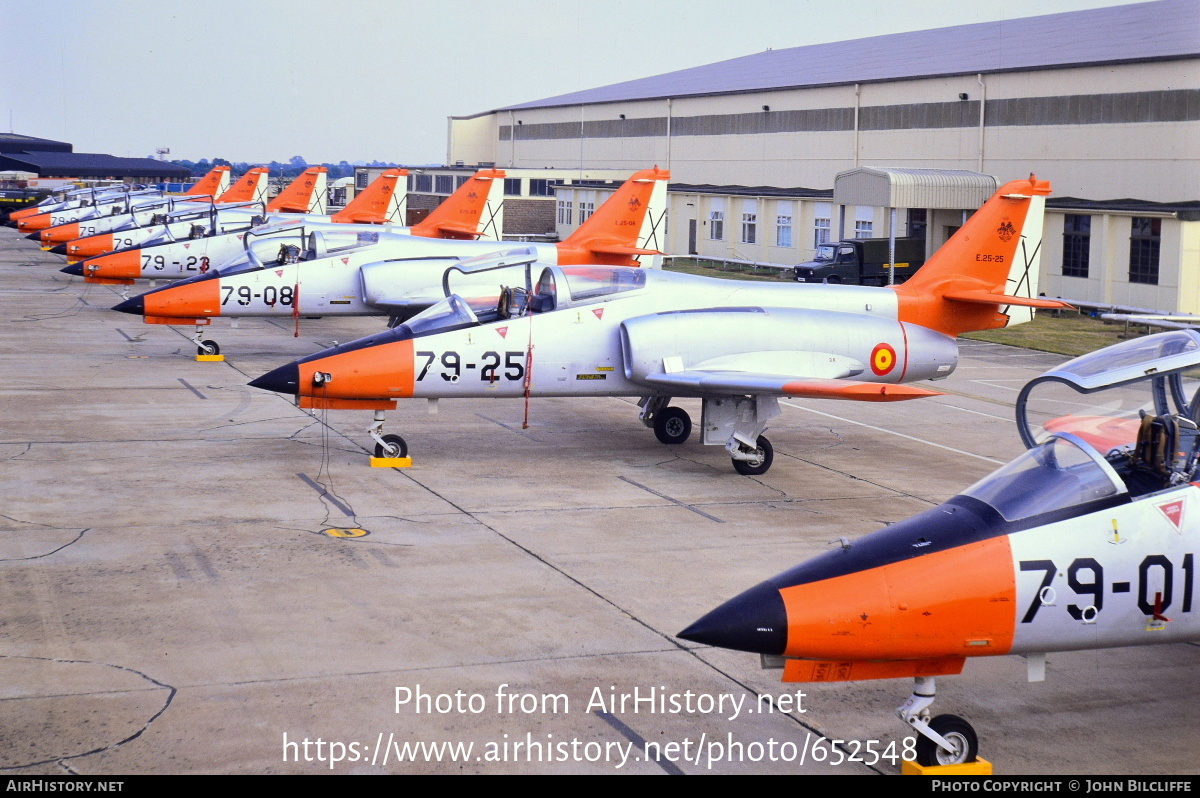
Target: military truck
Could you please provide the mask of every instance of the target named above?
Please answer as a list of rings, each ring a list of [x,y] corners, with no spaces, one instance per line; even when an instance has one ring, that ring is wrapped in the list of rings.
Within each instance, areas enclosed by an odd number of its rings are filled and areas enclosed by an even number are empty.
[[[794,279],[799,282],[821,282],[869,285],[887,285],[889,281],[889,238],[873,238],[869,239],[850,239],[818,245],[814,260],[799,264],[794,268]],[[923,238],[896,238],[895,243],[895,281],[898,285],[908,279],[925,261],[925,242]]]

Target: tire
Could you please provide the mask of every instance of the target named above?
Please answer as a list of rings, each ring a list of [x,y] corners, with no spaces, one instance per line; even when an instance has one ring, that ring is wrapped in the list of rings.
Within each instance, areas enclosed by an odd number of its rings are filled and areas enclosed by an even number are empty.
[[[692,423],[688,413],[680,407],[665,407],[657,413],[654,420],[654,431],[657,438],[661,443],[671,445],[684,443],[689,437],[692,429]]]
[[[978,752],[978,742],[976,733],[970,724],[962,718],[951,714],[935,716],[930,722],[930,728],[948,740],[957,750],[953,753],[945,751],[929,738],[918,734],[916,745],[916,762],[923,766],[937,766],[962,764],[976,761]]]
[[[219,345],[214,341],[205,339],[197,349],[197,355],[218,355],[220,351]]]
[[[772,465],[773,459],[773,448],[768,439],[760,435],[757,440],[757,449],[761,456],[761,461],[756,465],[744,460],[732,460],[734,470],[739,474],[747,476],[758,476],[766,473]]]
[[[375,457],[380,458],[399,458],[407,456],[407,445],[403,438],[398,435],[390,434],[382,437],[389,449],[394,448],[394,452],[387,451],[383,445],[377,443],[375,447]]]

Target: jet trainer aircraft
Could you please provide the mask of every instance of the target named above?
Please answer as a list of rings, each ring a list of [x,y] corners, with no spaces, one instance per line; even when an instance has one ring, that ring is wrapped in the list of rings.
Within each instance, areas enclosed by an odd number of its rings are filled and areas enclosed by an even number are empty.
[[[463,223],[472,206],[455,209],[452,197],[412,231],[382,231],[365,239],[330,228],[311,232],[300,253],[275,255],[279,245],[267,242],[249,245],[246,262],[217,269],[207,275],[154,290],[120,304],[114,309],[183,324],[218,316],[387,315],[404,319],[443,299],[441,284],[446,268],[460,259],[498,251],[496,242],[411,237],[433,230],[473,232],[472,225]],[[565,241],[557,244],[533,245],[534,259],[543,264],[579,264],[617,261],[634,264],[634,257],[658,254],[657,248],[647,248],[644,242],[653,237],[665,211],[666,185],[669,174],[661,170],[645,170],[635,174]],[[458,190],[469,198],[483,192],[469,183]],[[491,189],[498,192],[500,184],[495,178]]]
[[[17,228],[26,233],[37,233],[50,227],[107,215],[126,213],[138,203],[158,200],[164,194],[156,189],[137,191],[119,191],[115,194],[105,193],[96,195],[91,204],[40,213],[18,218]],[[230,167],[218,165],[189,189],[180,199],[188,198],[203,199],[224,191],[228,187]]]
[[[112,212],[107,215],[91,217],[79,221],[60,224],[41,230],[37,234],[41,247],[60,254],[67,254],[58,248],[80,237],[103,233],[122,228],[139,226],[151,223],[157,216],[179,209],[200,207],[201,201],[211,208],[216,195],[229,193],[229,167],[217,167],[189,190],[191,193],[180,196],[166,195],[142,198],[130,202],[125,212]]]
[[[155,237],[135,246],[86,260],[81,264],[72,264],[61,270],[65,273],[84,276],[86,282],[130,285],[138,278],[172,280],[205,273],[211,264],[218,265],[242,253],[244,236],[256,225],[274,218],[295,219],[319,218],[327,222],[331,219],[322,215],[325,208],[325,183],[326,167],[312,167],[297,178],[267,204],[265,218],[257,204],[251,203],[239,208],[228,209],[214,222],[204,227],[202,233],[179,240],[173,231],[162,231]],[[373,198],[369,197],[362,202],[369,203]],[[303,209],[312,209],[311,214]]]
[[[161,235],[171,239],[198,237],[220,226],[227,220],[248,226],[252,218],[246,214],[265,213],[269,171],[266,167],[254,167],[249,170],[210,205],[189,202],[166,213],[153,214],[147,224],[132,215],[123,222],[104,231],[96,223],[109,218],[77,223],[79,235],[66,243],[51,247],[50,252],[66,255],[69,264],[117,250],[141,245]],[[197,236],[196,226],[201,227],[204,232]]]
[[[407,449],[399,436],[382,437],[383,410],[393,408],[398,397],[640,396],[641,419],[663,443],[680,444],[690,436],[691,420],[682,408],[668,406],[674,396],[703,399],[703,443],[725,446],[739,474],[765,474],[774,452],[763,433],[782,396],[891,401],[934,395],[933,391],[900,383],[947,377],[957,365],[956,335],[1028,320],[1032,307],[1064,307],[1060,302],[1035,298],[1044,202],[1051,186],[1032,177],[1006,184],[905,285],[883,288],[816,284],[774,284],[724,280],[614,266],[552,266],[544,269],[534,289],[529,271],[522,287],[504,289],[488,311],[477,313],[450,286],[462,277],[479,285],[482,269],[450,267],[443,281],[447,299],[396,328],[301,359],[258,378],[250,385],[296,396],[302,408],[373,408],[377,420],[370,430],[379,457]],[[514,256],[507,255],[497,264],[510,275]],[[214,292],[207,300],[212,306],[227,300]]]
[[[897,714],[917,731],[916,758],[921,765],[964,763],[977,757],[977,736],[968,722],[952,714],[930,718],[936,676],[960,673],[967,657],[1021,654],[1027,658],[1030,682],[1043,680],[1047,652],[1191,641],[1200,638],[1200,607],[1194,608],[1196,557],[1200,544],[1200,438],[1197,428],[1200,401],[1188,402],[1181,372],[1200,366],[1200,331],[1186,330],[1127,341],[1073,360],[1029,383],[1018,400],[1017,423],[1029,451],[940,506],[852,542],[759,584],[709,613],[678,635],[692,642],[763,654],[782,666],[784,682],[817,682],[915,678],[914,692]],[[1064,407],[1076,410],[1070,417],[1057,417]]]

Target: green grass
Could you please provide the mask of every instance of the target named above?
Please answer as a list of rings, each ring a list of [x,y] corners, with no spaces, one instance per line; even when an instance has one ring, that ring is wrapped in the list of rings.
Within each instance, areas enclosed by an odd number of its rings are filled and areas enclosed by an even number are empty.
[[[664,270],[725,279],[768,281],[780,281],[784,276],[791,278],[790,271],[767,268],[761,268],[756,272],[752,271],[747,267],[731,264],[727,268],[723,268],[711,261],[702,261],[680,258],[674,258],[668,266],[664,266]]]
[[[1073,312],[1064,312],[1058,316],[1051,312],[1039,311],[1033,321],[1008,328],[968,333],[961,337],[1072,356],[1082,355],[1125,340],[1125,325],[1121,323],[1110,323]],[[1130,325],[1130,337],[1139,337],[1145,334],[1145,326]]]

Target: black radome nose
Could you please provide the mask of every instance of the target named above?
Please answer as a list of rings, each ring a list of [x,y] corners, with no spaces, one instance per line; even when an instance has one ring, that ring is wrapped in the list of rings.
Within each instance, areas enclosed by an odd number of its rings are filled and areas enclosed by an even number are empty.
[[[683,639],[702,644],[742,651],[782,656],[787,644],[787,617],[785,605],[778,589],[769,582],[764,582],[716,608],[681,632],[677,636]]]
[[[144,315],[144,295],[129,298],[114,306],[111,310],[127,313],[134,315]]]
[[[70,264],[60,269],[60,272],[71,275],[80,276],[84,276],[84,273],[82,263]]]
[[[249,386],[283,394],[298,395],[299,369],[296,362],[292,362],[271,371],[250,382]]]

